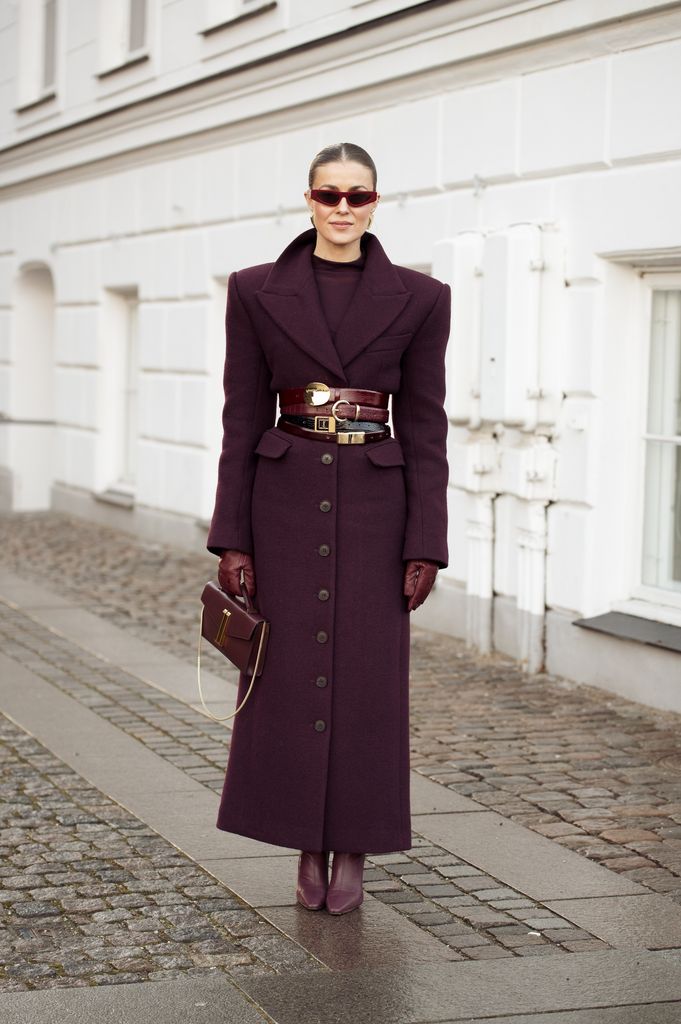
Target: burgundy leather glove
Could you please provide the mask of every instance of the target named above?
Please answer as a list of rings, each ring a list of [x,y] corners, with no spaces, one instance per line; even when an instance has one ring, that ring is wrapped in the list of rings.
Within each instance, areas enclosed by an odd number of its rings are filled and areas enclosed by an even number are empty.
[[[411,559],[406,562],[404,574],[404,588],[403,593],[410,598],[407,608],[411,612],[420,606],[425,600],[433,586],[439,567],[438,563],[430,560],[422,559]]]
[[[222,589],[232,594],[242,595],[240,580],[240,572],[243,567],[244,581],[248,595],[253,599],[256,588],[253,560],[251,555],[234,549],[226,549],[221,555],[218,568],[218,581]]]

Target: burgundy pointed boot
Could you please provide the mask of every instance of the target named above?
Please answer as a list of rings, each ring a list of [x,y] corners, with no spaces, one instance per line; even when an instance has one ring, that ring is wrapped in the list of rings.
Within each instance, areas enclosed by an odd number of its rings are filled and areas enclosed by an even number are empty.
[[[340,914],[348,912],[356,908],[362,903],[364,894],[362,889],[365,853],[341,852],[334,852],[332,873],[326,897],[326,909],[333,914]]]
[[[329,851],[302,851],[299,857],[298,868],[298,882],[296,894],[297,901],[307,909],[314,910],[320,909],[324,906],[328,885],[328,869]]]

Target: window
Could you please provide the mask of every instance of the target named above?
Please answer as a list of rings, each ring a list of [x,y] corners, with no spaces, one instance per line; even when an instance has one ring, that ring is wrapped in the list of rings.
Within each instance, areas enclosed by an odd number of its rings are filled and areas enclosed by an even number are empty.
[[[100,0],[99,12],[100,78],[132,64],[148,60],[149,13],[148,8],[148,0]]]
[[[642,585],[666,591],[666,602],[681,605],[681,281],[676,275],[667,287],[655,288],[652,293],[652,306],[646,427],[645,434],[645,488],[641,577]]]
[[[42,86],[43,90],[52,89],[55,85],[56,47],[56,0],[44,0],[43,23],[44,27],[43,46],[43,67]]]
[[[128,51],[133,52],[144,47],[146,40],[146,0],[130,0],[129,15]]]
[[[122,388],[120,396],[120,415],[119,422],[121,426],[119,476],[119,482],[134,490],[137,472],[137,457],[138,423],[137,409],[138,403],[138,378],[139,374],[138,355],[138,303],[136,295],[129,298],[127,304],[127,329],[124,341],[125,347],[121,377]]]
[[[140,432],[138,399],[140,380],[140,369],[138,340],[139,318],[139,297],[135,286],[105,291],[102,300],[102,360],[98,399],[98,426],[100,433],[100,452],[97,462],[96,499],[128,507],[134,504],[137,481],[137,452]]]
[[[57,0],[23,0],[18,9],[18,96],[17,109],[21,110],[42,103],[54,97],[56,88],[57,60]]]

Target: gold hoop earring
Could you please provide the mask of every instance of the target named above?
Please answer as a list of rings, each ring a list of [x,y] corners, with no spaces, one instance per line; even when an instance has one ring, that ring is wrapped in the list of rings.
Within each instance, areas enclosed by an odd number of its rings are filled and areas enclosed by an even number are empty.
[[[373,213],[372,213],[369,218],[367,227],[370,228],[373,220]]]
[[[310,215],[310,220],[315,228],[316,226],[314,220],[314,216],[312,215]]]

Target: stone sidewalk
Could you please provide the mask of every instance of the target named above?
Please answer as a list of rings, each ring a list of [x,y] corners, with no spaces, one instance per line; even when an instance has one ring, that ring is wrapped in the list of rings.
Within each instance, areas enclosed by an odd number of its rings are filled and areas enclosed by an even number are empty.
[[[53,513],[0,516],[0,686],[3,816],[0,898],[3,916],[0,1005],[4,1019],[124,1019],[406,1022],[500,1021],[568,1023],[677,1021],[681,1012],[681,791],[679,718],[544,675],[525,677],[506,658],[477,658],[460,642],[413,627],[412,694],[412,800],[414,845],[408,852],[367,857],[365,902],[358,912],[336,919],[295,905],[296,853],[215,830],[214,819],[231,734],[197,708],[195,669],[197,596],[216,559],[137,541],[124,534]],[[236,678],[206,649],[206,692],[219,714],[232,709]]]

